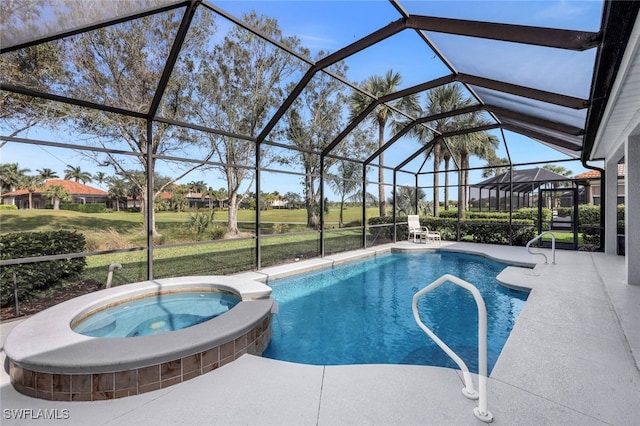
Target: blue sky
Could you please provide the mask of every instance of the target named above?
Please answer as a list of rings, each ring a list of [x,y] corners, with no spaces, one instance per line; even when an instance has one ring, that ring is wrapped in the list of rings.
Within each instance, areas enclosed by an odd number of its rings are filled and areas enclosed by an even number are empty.
[[[587,97],[591,77],[589,65],[593,60],[594,51],[577,53],[544,49],[501,42],[477,41],[471,49],[462,50],[459,36],[431,34],[432,39],[459,71],[479,75],[485,74],[498,76],[514,83],[551,90],[558,90],[573,96]],[[314,54],[318,51],[334,52],[401,17],[388,1],[297,1],[210,1],[215,5],[238,17],[252,9],[260,13],[276,18],[285,36],[296,35]],[[401,1],[401,5],[411,14],[594,31],[599,27],[602,1],[550,1]],[[414,31],[405,31],[347,59],[348,79],[357,84],[373,74],[381,75],[391,68],[402,75],[403,81],[402,87],[409,87],[449,73],[447,69],[423,43]],[[21,167],[34,170],[48,167],[62,175],[66,164],[79,165],[85,170],[92,172],[102,170],[82,157],[67,150],[10,143],[0,150],[0,162],[19,162]],[[533,146],[528,138],[506,131],[510,153],[514,162],[528,162],[564,158],[562,154],[537,144]],[[263,190],[284,193],[290,190],[301,193],[299,178],[285,175],[282,179],[274,178],[263,180]],[[32,129],[27,136],[52,141],[63,140],[64,136]],[[562,164],[577,174],[585,170],[579,162]],[[396,159],[391,152],[387,158],[388,164],[400,161],[407,152],[399,152]],[[207,175],[205,180],[215,187],[224,186],[224,182]],[[198,176],[192,175],[182,181],[202,180]],[[472,160],[471,166],[481,166],[484,161]],[[503,144],[497,155],[507,157]],[[2,134],[8,133],[2,127]]]

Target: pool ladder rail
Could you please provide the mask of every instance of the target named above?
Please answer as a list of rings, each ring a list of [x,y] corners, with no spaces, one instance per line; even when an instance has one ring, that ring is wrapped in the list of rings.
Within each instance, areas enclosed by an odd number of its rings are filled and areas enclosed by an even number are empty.
[[[418,292],[413,297],[412,308],[415,321],[420,327],[459,367],[463,374],[465,386],[462,390],[463,395],[469,399],[478,400],[478,406],[474,408],[473,412],[476,418],[484,422],[489,423],[493,421],[493,414],[487,409],[487,313],[485,303],[478,289],[473,285],[464,280],[450,274],[445,274]],[[464,361],[447,345],[440,339],[424,324],[420,318],[418,310],[418,299],[446,282],[450,282],[463,288],[472,293],[478,308],[478,362],[479,368],[478,381],[478,391],[474,391],[473,381],[468,368]]]
[[[534,252],[531,251],[530,245],[536,241],[541,239],[545,235],[551,235],[552,241],[552,263],[556,265],[555,257],[556,245],[556,241],[555,234],[550,231],[545,231],[540,234],[529,241],[526,245],[528,252],[533,255],[542,255],[545,259],[545,265],[548,261],[546,254],[542,253]]]

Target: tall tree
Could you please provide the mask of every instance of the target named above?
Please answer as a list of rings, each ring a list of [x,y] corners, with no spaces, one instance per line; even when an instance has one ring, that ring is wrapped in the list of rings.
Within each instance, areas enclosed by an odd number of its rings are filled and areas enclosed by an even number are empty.
[[[561,175],[567,177],[571,177],[573,173],[571,170],[566,168],[566,167],[553,164],[547,164],[543,166],[543,168],[550,171]]]
[[[207,189],[207,185],[204,181],[200,180],[201,181],[192,181],[188,183],[188,187],[190,192],[195,193],[202,193]]]
[[[339,228],[344,226],[343,212],[346,201],[359,201],[362,188],[363,166],[359,163],[351,161],[340,160],[336,175],[329,176],[328,182],[329,186],[333,189],[340,198],[339,219]]]
[[[21,181],[20,185],[22,189],[26,189],[28,192],[28,197],[29,209],[33,209],[33,201],[32,196],[34,192],[41,188],[43,180],[39,175],[34,175],[30,176],[24,176]]]
[[[115,200],[116,207],[116,211],[120,212],[120,204],[123,199],[126,199],[127,191],[126,184],[125,180],[119,177],[111,176],[106,181],[108,186],[108,190],[109,196],[112,200]]]
[[[447,210],[449,209],[449,176],[450,162],[452,158],[452,153],[444,146],[442,150],[442,156],[444,164],[444,173],[445,171],[444,179],[445,177],[444,186],[444,209]]]
[[[100,171],[97,172],[92,175],[92,180],[93,180],[99,185],[101,185],[107,182],[107,176],[104,172]]]
[[[59,83],[65,80],[66,72],[64,68],[65,56],[64,41],[54,41],[0,54],[0,66],[3,83],[13,84],[35,90],[48,91]],[[3,128],[12,130],[9,136],[15,136],[37,125],[53,126],[67,117],[72,108],[63,104],[31,96],[21,95],[6,91],[0,98],[0,117],[3,121]],[[11,41],[13,37],[29,37],[33,30],[32,26],[37,25],[42,32],[42,26],[55,26],[55,19],[42,19],[43,15],[50,18],[58,8],[66,8],[62,2],[14,1],[0,2],[0,22],[2,26],[2,39]],[[5,141],[0,141],[0,148],[4,145]]]
[[[460,184],[462,191],[462,196],[458,203],[458,209],[463,218],[466,210],[467,203],[469,180],[469,157],[473,155],[482,159],[486,159],[495,156],[495,151],[499,144],[499,139],[483,130],[478,132],[468,133],[450,138],[450,146],[456,156],[459,160],[459,164],[462,171]],[[478,114],[467,114],[459,124],[464,128],[470,128],[479,127],[490,123]]]
[[[287,138],[297,146],[306,151],[296,151],[296,156],[303,165],[305,173],[304,180],[304,189],[305,205],[307,212],[307,226],[318,229],[320,225],[320,178],[324,171],[321,166],[319,153],[331,142],[333,137],[338,133],[342,117],[342,109],[346,100],[342,84],[327,74],[319,73],[307,86],[287,113]],[[329,164],[325,163],[325,170],[332,166],[332,160],[328,158]],[[344,64],[339,64],[342,68],[337,71],[344,74]]]
[[[382,147],[385,141],[384,134],[389,118],[394,117],[394,112],[391,107],[413,114],[418,110],[417,98],[413,95],[410,95],[391,102],[389,105],[383,104],[377,105],[375,110],[366,118],[377,126],[378,134],[378,147]],[[384,76],[379,76],[375,75],[368,78],[362,85],[362,89],[378,98],[396,92],[401,83],[401,75],[393,70],[389,70]],[[386,209],[384,180],[384,153],[380,153],[378,160],[378,192],[380,217],[386,216]],[[350,118],[352,119],[361,113],[373,101],[370,97],[359,92],[354,91],[350,99],[351,113]]]
[[[405,215],[418,214],[418,205],[424,200],[426,193],[421,188],[417,188],[404,186],[398,186],[391,201],[396,206],[398,213],[404,213]]]
[[[237,215],[239,205],[253,186],[256,167],[265,165],[269,160],[268,144],[260,146],[262,164],[256,164],[256,143],[249,139],[256,137],[265,125],[269,117],[286,95],[285,87],[293,73],[299,70],[294,58],[252,33],[240,27],[233,27],[219,42],[220,34],[212,34],[211,44],[215,44],[212,48],[200,49],[197,53],[194,76],[188,83],[193,87],[194,110],[202,121],[213,127],[225,130],[226,134],[208,133],[203,139],[208,141],[213,151],[213,157],[219,165],[211,166],[223,176],[227,184],[228,206],[228,234],[238,234]],[[243,16],[243,21],[270,37],[293,49],[299,48],[299,39],[290,37],[283,37],[276,20],[252,12]],[[235,138],[229,134],[245,135],[248,139]]]
[[[47,187],[43,193],[44,197],[53,199],[54,210],[59,210],[60,206],[60,200],[71,201],[72,197],[71,193],[61,185],[52,185]]]
[[[44,181],[45,180],[59,178],[58,173],[49,168],[44,168],[42,169],[37,169],[38,174],[40,178]]]
[[[428,127],[418,126],[414,128],[421,140],[425,143],[435,140],[431,154],[433,158],[433,184],[434,216],[439,216],[440,184],[440,164],[443,160],[443,144],[442,140],[436,137],[438,133],[444,133],[458,129],[461,116],[453,116],[439,119],[427,123]],[[422,111],[422,116],[430,116],[450,111],[467,106],[471,104],[471,99],[465,97],[460,85],[456,84],[450,84],[437,87],[428,92]],[[448,161],[445,161],[445,177],[447,181],[445,184],[445,209],[448,202]],[[448,160],[451,158],[449,154],[445,149],[444,158]]]
[[[17,189],[27,172],[28,174],[31,170],[26,168],[20,169],[18,163],[5,163],[0,165],[0,185],[1,193],[7,192],[11,192]]]
[[[69,165],[65,168],[64,173],[65,173],[64,178],[66,180],[73,180],[76,182],[81,182],[84,184],[92,181],[92,176],[90,172],[82,171],[80,166],[73,166]]]
[[[494,154],[492,155],[490,153],[486,160],[485,168],[482,173],[482,178],[487,178],[493,176],[498,176],[508,171],[509,167],[509,162],[508,158],[501,158]]]
[[[148,112],[154,99],[185,9],[177,9],[94,30],[68,40],[66,47],[70,58],[70,72],[74,77],[72,96],[133,111]],[[150,132],[145,120],[83,108],[75,120],[78,132],[92,136],[86,143],[105,149],[112,149],[115,141],[126,144],[134,156],[118,156],[100,151],[88,151],[84,153],[98,164],[111,166],[115,174],[124,178],[136,189],[129,192],[139,198],[145,228],[157,235],[154,209],[147,213],[148,205],[173,183],[204,164],[212,155],[211,149],[201,151],[196,139],[184,129],[155,122]],[[191,82],[195,52],[206,50],[207,35],[216,33],[214,13],[196,13],[180,54],[180,59],[173,68],[155,115],[188,122],[194,112],[191,101],[193,89]],[[170,156],[178,153],[200,161],[192,163],[174,163],[175,174],[161,185],[153,184],[153,190],[147,193],[147,179],[153,178],[158,156]]]

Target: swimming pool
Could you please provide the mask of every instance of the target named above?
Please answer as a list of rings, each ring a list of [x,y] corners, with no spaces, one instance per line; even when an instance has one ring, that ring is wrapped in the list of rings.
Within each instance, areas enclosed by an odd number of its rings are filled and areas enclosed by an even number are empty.
[[[508,289],[499,285],[495,278],[507,265],[468,254],[444,252],[407,254],[393,253],[272,282],[272,297],[278,302],[279,310],[272,322],[272,341],[263,356],[286,361],[318,365],[373,364],[399,364],[430,365],[457,368],[456,364],[420,329],[413,319],[411,307],[412,298],[415,293],[445,273],[456,275],[478,287],[486,303],[488,315],[488,373],[492,370],[529,293]],[[445,284],[420,299],[421,319],[448,345],[461,356],[472,372],[477,372],[477,309],[471,294],[453,284]]]

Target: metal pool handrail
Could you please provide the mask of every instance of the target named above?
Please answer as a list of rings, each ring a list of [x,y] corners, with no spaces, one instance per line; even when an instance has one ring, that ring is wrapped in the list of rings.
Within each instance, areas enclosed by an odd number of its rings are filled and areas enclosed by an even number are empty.
[[[545,231],[535,237],[526,244],[526,247],[529,253],[533,255],[542,255],[545,259],[545,264],[548,263],[547,256],[543,253],[532,252],[530,248],[530,245],[534,242],[540,239],[545,235],[551,235],[552,239],[552,252],[553,262],[551,263],[555,264],[555,253],[556,239],[554,233],[550,231]]]
[[[478,289],[468,282],[450,274],[445,274],[418,292],[413,297],[412,308],[415,321],[426,334],[455,362],[463,372],[465,386],[462,390],[463,395],[470,399],[478,399],[479,406],[474,408],[474,415],[480,420],[488,423],[493,421],[493,415],[487,408],[487,315],[485,303]],[[478,308],[478,354],[479,374],[478,393],[474,390],[472,378],[468,368],[462,359],[430,330],[420,319],[417,305],[419,298],[448,281],[469,291],[473,296]]]

